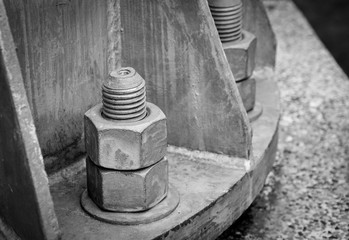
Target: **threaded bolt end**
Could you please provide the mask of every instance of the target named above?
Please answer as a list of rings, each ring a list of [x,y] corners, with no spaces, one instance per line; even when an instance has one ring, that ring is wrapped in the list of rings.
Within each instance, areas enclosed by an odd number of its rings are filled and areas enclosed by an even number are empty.
[[[111,72],[108,77],[103,84],[102,89],[103,108],[102,111],[104,117],[109,119],[121,121],[138,121],[142,119],[146,116],[146,100],[145,81],[133,68],[129,67],[125,67]]]
[[[213,18],[220,37],[222,43],[229,42],[233,42],[241,40],[242,36],[242,4],[241,0],[209,0],[209,4],[211,12]]]

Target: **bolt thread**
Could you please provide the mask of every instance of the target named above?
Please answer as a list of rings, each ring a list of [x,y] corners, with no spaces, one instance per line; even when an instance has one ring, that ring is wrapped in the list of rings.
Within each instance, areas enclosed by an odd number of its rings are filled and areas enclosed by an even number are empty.
[[[218,0],[214,1],[209,1],[211,13],[213,18],[220,37],[222,43],[227,42],[233,42],[241,40],[242,36],[242,1],[231,1],[231,5],[226,3],[225,6],[221,6]]]
[[[104,117],[115,120],[124,121],[137,121],[143,119],[146,115],[146,100],[145,81],[135,72],[133,68],[124,68],[112,72],[102,86],[102,90],[103,108],[102,110]]]

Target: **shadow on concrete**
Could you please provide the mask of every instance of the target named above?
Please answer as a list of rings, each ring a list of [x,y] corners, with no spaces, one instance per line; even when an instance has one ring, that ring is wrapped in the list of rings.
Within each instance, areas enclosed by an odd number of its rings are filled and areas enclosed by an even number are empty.
[[[303,13],[319,37],[334,57],[346,74],[349,75],[349,1],[347,0],[293,0],[297,6]]]

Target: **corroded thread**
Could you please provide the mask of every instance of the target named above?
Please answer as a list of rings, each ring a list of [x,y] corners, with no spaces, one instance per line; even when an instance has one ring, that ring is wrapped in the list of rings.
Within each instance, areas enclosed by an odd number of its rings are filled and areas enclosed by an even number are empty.
[[[242,4],[241,0],[209,0],[209,4],[212,16],[213,16],[215,23],[217,29],[221,40],[223,42],[239,41],[242,37]]]
[[[133,68],[127,67],[111,72],[108,77],[105,81],[102,87],[103,109],[103,113],[104,117],[109,118],[115,120],[126,121],[124,120],[133,121],[137,121],[143,119],[146,115],[146,100],[145,81]]]

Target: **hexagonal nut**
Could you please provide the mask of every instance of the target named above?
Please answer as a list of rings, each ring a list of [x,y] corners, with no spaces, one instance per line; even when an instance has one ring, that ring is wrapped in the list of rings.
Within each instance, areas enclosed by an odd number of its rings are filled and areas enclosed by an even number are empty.
[[[245,108],[247,112],[253,109],[255,104],[256,92],[256,82],[254,78],[252,77],[249,78],[236,83]]]
[[[253,34],[246,31],[242,31],[242,40],[235,42],[229,42],[223,43],[223,47],[229,64],[233,74],[236,82],[246,79],[251,76],[255,67],[256,43],[256,38]]]
[[[147,115],[144,119],[134,122],[116,121],[107,119],[102,116],[102,104],[97,105],[85,113],[84,121],[85,125],[85,143],[87,154],[96,165],[111,169],[126,170],[132,170],[147,167],[161,160],[166,155],[167,149],[167,132],[166,117],[159,107],[151,103],[147,102]]]
[[[164,158],[159,162],[149,167],[140,170],[132,171],[123,171],[107,169],[98,166],[93,163],[89,157],[86,159],[87,179],[87,186],[89,195],[96,205],[105,210],[123,212],[134,212],[143,211],[151,208],[157,204],[166,197],[168,190],[168,161]]]

